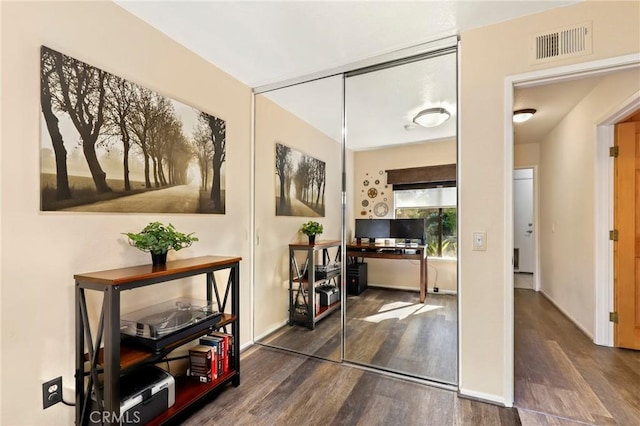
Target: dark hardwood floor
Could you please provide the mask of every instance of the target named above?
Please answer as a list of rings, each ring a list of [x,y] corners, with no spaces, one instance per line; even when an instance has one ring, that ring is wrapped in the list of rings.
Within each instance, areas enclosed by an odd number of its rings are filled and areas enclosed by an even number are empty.
[[[520,421],[516,410],[458,398],[455,392],[435,388],[390,377],[341,364],[265,347],[257,346],[242,357],[242,382],[238,388],[228,387],[214,400],[192,416],[185,424],[192,425],[327,425],[431,425],[435,426],[458,425],[519,425]]]
[[[419,377],[452,384],[457,384],[457,299],[455,295],[435,294],[428,294],[424,304],[419,303],[419,294],[414,292],[370,288],[359,296],[348,298],[345,350],[345,359],[355,362],[410,374]]]
[[[547,425],[584,424],[607,425],[640,425],[640,352],[622,349],[597,346],[541,294],[531,290],[515,289],[515,404],[519,409],[523,424]]]
[[[422,378],[453,384],[457,383],[457,300],[455,295],[428,294],[424,304],[419,304],[419,294],[415,292],[370,288],[358,296],[348,296],[347,301],[345,360],[413,375]],[[319,322],[314,331],[302,326],[285,326],[261,342],[273,346],[340,362],[340,312],[336,312]]]
[[[281,425],[492,425],[557,426],[586,425],[640,425],[640,352],[597,346],[547,300],[544,296],[531,290],[515,289],[515,404],[518,409],[509,409],[460,398],[453,392],[390,377],[346,365],[307,357],[288,352],[257,346],[243,355],[242,385],[238,388],[228,388],[211,403],[189,419],[188,424]],[[339,341],[334,341],[332,333],[319,329],[308,333],[294,326],[297,340],[319,331],[326,334],[325,342],[333,342],[313,349],[315,353],[339,351]],[[371,359],[382,360],[386,358],[375,341],[367,351]],[[402,328],[401,319],[382,320],[393,326],[398,333],[408,333],[409,325]],[[377,315],[375,308],[373,313],[359,312],[354,305],[350,321],[362,321],[367,315]],[[369,293],[379,308],[388,302],[382,291]],[[367,343],[362,337],[350,344]],[[396,302],[411,302],[395,296]],[[427,299],[427,305],[439,305]],[[385,338],[383,332],[375,338]]]

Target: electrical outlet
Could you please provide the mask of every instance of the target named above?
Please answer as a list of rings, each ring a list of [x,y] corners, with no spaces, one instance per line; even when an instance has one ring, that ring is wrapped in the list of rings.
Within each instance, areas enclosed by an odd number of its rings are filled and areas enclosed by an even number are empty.
[[[47,382],[43,383],[42,387],[43,403],[43,410],[62,401],[62,377],[58,377]]]

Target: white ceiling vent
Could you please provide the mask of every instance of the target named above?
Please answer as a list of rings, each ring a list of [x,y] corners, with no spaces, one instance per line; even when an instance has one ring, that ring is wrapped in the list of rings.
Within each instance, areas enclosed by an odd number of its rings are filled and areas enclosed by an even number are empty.
[[[536,34],[531,37],[532,44],[531,53],[532,51],[531,59],[533,63],[549,62],[554,60],[579,56],[588,55],[592,53],[592,24],[590,21],[581,24],[564,27],[551,31]]]

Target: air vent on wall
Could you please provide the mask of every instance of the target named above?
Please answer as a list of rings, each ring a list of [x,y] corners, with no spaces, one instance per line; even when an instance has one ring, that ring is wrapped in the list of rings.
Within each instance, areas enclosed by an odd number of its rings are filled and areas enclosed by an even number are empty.
[[[587,55],[592,53],[592,26],[591,22],[586,22],[581,24],[564,27],[555,30],[536,34],[531,37],[532,42],[531,57],[533,63],[546,62],[559,59]]]

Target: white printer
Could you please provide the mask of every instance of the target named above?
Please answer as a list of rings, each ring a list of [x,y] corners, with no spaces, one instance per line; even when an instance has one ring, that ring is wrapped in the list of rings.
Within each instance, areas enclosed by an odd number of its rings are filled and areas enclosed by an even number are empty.
[[[111,423],[117,420],[123,425],[140,425],[145,424],[175,404],[175,380],[170,374],[160,368],[153,366],[145,366],[121,377],[120,384],[120,419],[107,419],[103,417],[111,414],[98,411],[94,395],[93,409],[89,416],[89,424]]]

